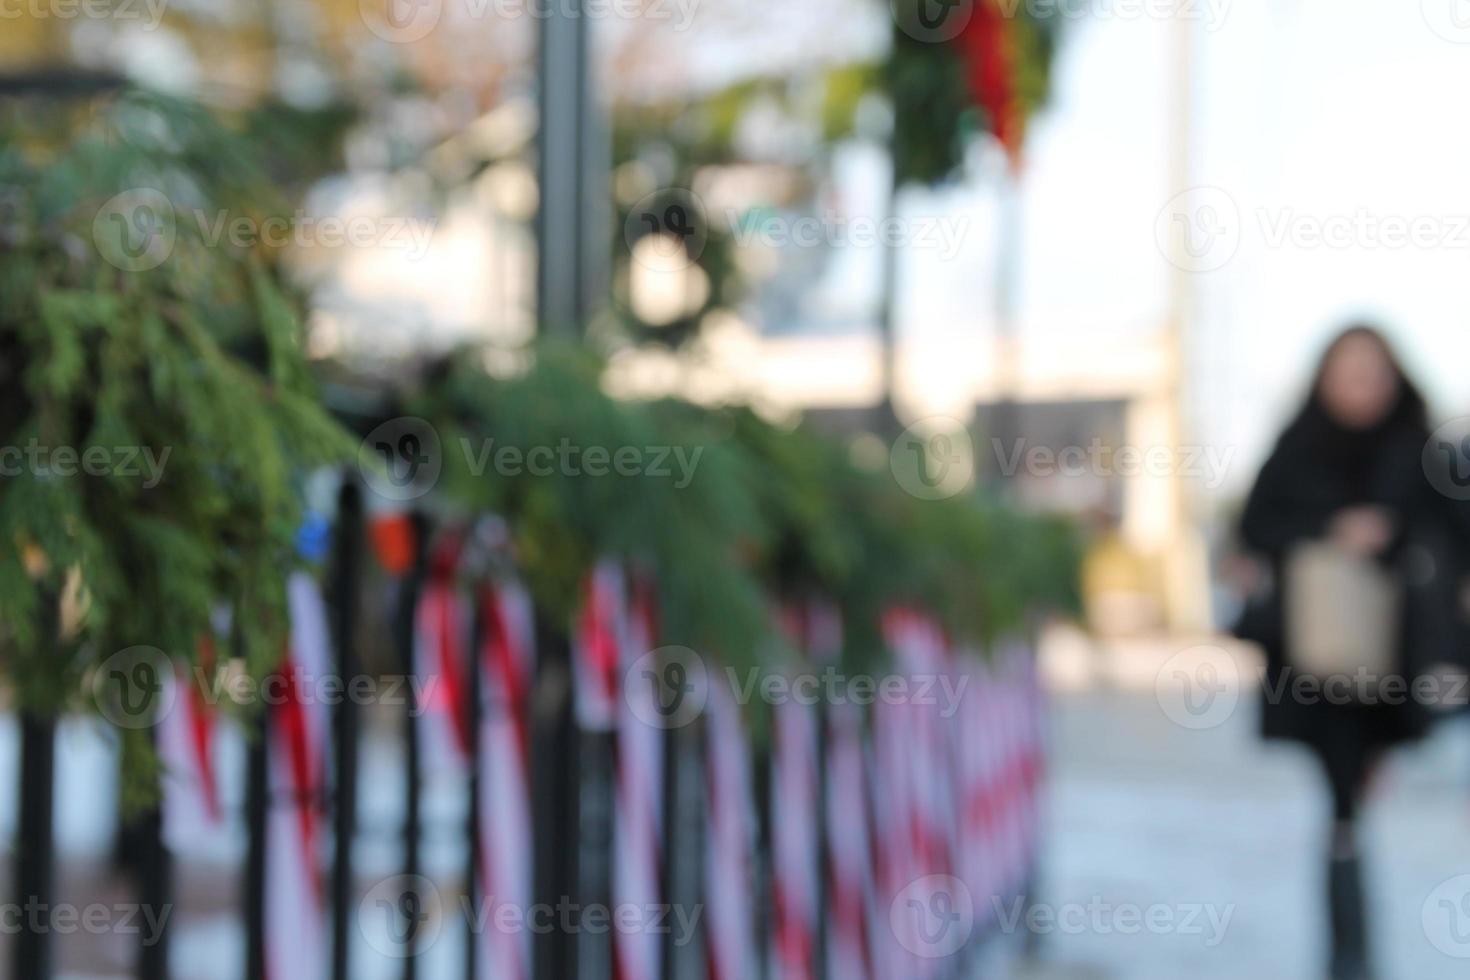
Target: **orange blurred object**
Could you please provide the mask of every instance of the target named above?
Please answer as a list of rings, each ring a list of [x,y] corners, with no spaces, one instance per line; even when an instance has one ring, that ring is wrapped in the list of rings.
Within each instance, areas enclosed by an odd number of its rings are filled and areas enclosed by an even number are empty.
[[[394,575],[406,574],[413,566],[415,552],[415,533],[412,521],[407,513],[376,514],[370,521],[369,532],[373,550],[384,569]]]

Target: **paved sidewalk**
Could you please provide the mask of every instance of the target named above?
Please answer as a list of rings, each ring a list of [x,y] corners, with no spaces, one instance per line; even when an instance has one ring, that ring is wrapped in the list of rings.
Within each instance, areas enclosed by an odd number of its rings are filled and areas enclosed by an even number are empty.
[[[1173,723],[1161,707],[1153,681],[1171,652],[1162,643],[1151,650],[1119,651],[1088,664],[1091,680],[1078,674],[1076,662],[1049,665],[1061,688],[1055,694],[1049,842],[1039,900],[1059,924],[1042,924],[1044,960],[1028,972],[1011,966],[993,976],[1083,980],[1313,980],[1324,975],[1322,832],[1327,818],[1325,791],[1310,760],[1292,746],[1264,745],[1255,736],[1256,715],[1248,690],[1226,720],[1206,730],[1189,730]],[[1383,980],[1448,980],[1470,976],[1470,947],[1470,881],[1442,885],[1470,871],[1470,725],[1448,723],[1430,741],[1395,755],[1380,778],[1366,821],[1377,953]]]

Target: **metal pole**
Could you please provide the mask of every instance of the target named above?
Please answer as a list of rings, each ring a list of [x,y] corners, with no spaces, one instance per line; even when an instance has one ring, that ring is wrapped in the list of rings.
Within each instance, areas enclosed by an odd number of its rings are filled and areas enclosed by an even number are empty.
[[[1020,282],[1023,232],[1020,175],[1008,157],[1004,165],[999,193],[999,226],[995,288],[995,340],[993,348],[994,378],[996,400],[988,437],[1001,442],[1007,457],[1021,436],[1021,413],[1020,338],[1017,313],[1017,295]],[[998,471],[991,482],[1001,486],[1011,483],[1012,474]]]
[[[579,779],[578,732],[573,710],[571,649],[566,624],[538,609],[536,635],[541,646],[532,705],[532,808],[534,828],[535,893],[538,904],[555,909],[570,897],[578,875]],[[575,943],[552,928],[535,936],[533,955],[535,980],[578,980]]]
[[[1178,630],[1199,631],[1209,626],[1207,547],[1197,521],[1197,511],[1189,483],[1177,467],[1169,477],[1168,500],[1171,538],[1164,547],[1166,609],[1170,626]],[[1176,236],[1173,246],[1170,309],[1164,337],[1165,376],[1161,394],[1166,404],[1169,445],[1180,446],[1190,440],[1190,409],[1187,391],[1190,333],[1196,303],[1195,276],[1184,250],[1184,238]],[[1192,137],[1193,133],[1194,76],[1193,67],[1196,23],[1184,6],[1185,0],[1180,0],[1172,22],[1171,93],[1170,196],[1188,191],[1193,177]]]
[[[709,818],[706,779],[707,752],[704,724],[697,723],[681,728],[670,729],[667,736],[669,774],[664,811],[667,840],[665,866],[666,898],[671,907],[686,912],[703,907],[706,894],[706,836]],[[701,975],[706,968],[705,937],[706,919],[700,915],[692,936],[684,937],[689,944],[681,946],[675,930],[669,930],[662,980],[672,980]]]
[[[19,717],[20,726],[19,819],[15,848],[15,899],[20,905],[25,921],[14,948],[15,977],[27,980],[50,980],[53,962],[49,927],[32,919],[32,914],[47,915],[52,906],[54,883],[55,727],[55,707],[49,703],[38,708],[34,704],[20,708]],[[43,644],[52,645],[58,633],[60,605],[55,593],[42,593],[38,634]]]
[[[603,731],[580,732],[578,831],[574,846],[578,853],[576,901],[583,907],[612,907],[612,832],[614,820],[613,775],[616,765],[615,734]],[[581,929],[577,937],[577,975],[580,980],[613,980],[612,932]]]
[[[664,839],[661,843],[660,893],[671,910],[681,909],[684,895],[683,884],[685,829],[681,821],[684,815],[680,807],[681,794],[687,778],[680,727],[669,727],[663,734],[664,764],[663,798],[661,804]],[[677,980],[680,976],[678,959],[680,955],[674,932],[670,930],[665,941],[659,980]]]
[[[169,936],[168,924],[172,918],[168,913],[171,900],[173,866],[171,856],[163,839],[163,816],[161,804],[150,807],[140,820],[142,851],[138,874],[140,904],[160,925],[158,933],[150,938],[146,932],[139,951],[138,976],[144,980],[168,980]],[[156,792],[163,793],[160,784]]]
[[[244,878],[246,939],[247,980],[265,980],[265,889],[267,816],[269,785],[267,742],[269,729],[267,709],[262,710],[254,722],[254,737],[249,741],[247,777],[246,814],[248,845]]]
[[[611,186],[611,143],[603,112],[594,95],[598,85],[593,76],[592,38],[583,0],[571,0],[551,7],[540,23],[539,69],[540,109],[538,144],[539,209],[536,226],[538,240],[537,315],[542,328],[564,339],[579,339],[607,293],[610,250]]]
[[[407,705],[405,739],[406,768],[405,781],[404,863],[402,873],[406,880],[412,880],[420,870],[421,807],[421,769],[418,709],[413,684],[405,684]],[[403,677],[415,677],[415,616],[426,564],[429,523],[422,511],[412,513],[414,556],[413,567],[403,583],[400,595],[395,634]],[[417,973],[417,936],[411,931],[407,941],[409,953],[404,959],[402,980],[415,980]],[[418,923],[410,923],[410,930],[416,930]]]
[[[341,697],[333,713],[336,784],[334,804],[334,857],[331,881],[332,922],[331,927],[331,977],[335,980],[350,980],[349,925],[353,892],[352,851],[356,833],[358,786],[358,751],[359,709],[352,697]],[[352,691],[361,672],[353,635],[358,620],[359,571],[361,567],[362,496],[359,486],[349,477],[345,478],[339,496],[332,582],[333,641],[342,691]]]
[[[48,980],[52,975],[52,952],[49,929],[32,921],[32,910],[40,909],[42,914],[50,909],[53,895],[54,863],[54,843],[53,824],[55,768],[55,721],[27,709],[20,712],[21,760],[19,779],[20,808],[16,855],[16,899],[21,906],[24,922],[14,949],[15,976],[27,980]]]
[[[878,330],[880,381],[881,388],[879,401],[874,409],[873,430],[884,437],[895,437],[900,430],[895,404],[895,394],[898,381],[899,363],[896,333],[898,317],[897,294],[900,271],[900,255],[897,245],[886,236],[882,236],[881,251],[881,285]],[[892,173],[888,196],[888,210],[890,218],[898,217],[901,182],[896,151],[890,146],[889,156]]]

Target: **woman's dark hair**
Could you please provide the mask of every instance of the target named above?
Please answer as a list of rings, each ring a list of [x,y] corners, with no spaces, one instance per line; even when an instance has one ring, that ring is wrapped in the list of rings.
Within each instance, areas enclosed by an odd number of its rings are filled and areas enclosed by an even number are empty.
[[[1302,427],[1317,428],[1317,423],[1329,421],[1328,413],[1322,404],[1320,392],[1329,363],[1344,343],[1354,339],[1367,339],[1375,344],[1391,367],[1398,380],[1398,397],[1395,404],[1376,427],[1377,431],[1428,430],[1428,411],[1426,402],[1420,390],[1407,374],[1393,346],[1383,331],[1372,325],[1358,322],[1342,330],[1326,347],[1314,372],[1306,402],[1288,431]]]

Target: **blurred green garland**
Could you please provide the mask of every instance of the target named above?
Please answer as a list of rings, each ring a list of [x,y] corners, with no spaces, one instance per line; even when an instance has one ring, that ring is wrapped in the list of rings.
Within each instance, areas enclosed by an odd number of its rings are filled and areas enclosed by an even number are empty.
[[[318,405],[301,349],[299,322],[269,253],[207,240],[207,227],[221,215],[260,221],[283,209],[242,141],[197,107],[131,93],[51,132],[8,124],[0,170],[0,447],[143,448],[169,453],[157,478],[120,471],[65,477],[35,468],[0,477],[0,670],[28,709],[55,713],[74,701],[87,668],[119,649],[142,644],[192,658],[219,601],[232,605],[254,671],[273,669],[285,635],[283,580],[296,558],[306,472],[349,453],[349,441]],[[983,646],[1039,609],[1075,607],[1078,553],[1070,528],[971,496],[928,502],[903,493],[890,472],[856,466],[845,448],[802,429],[776,426],[744,408],[708,409],[673,400],[639,403],[612,398],[602,389],[602,364],[586,350],[544,346],[528,352],[525,371],[492,378],[481,350],[463,350],[404,409],[433,422],[445,445],[442,497],[469,515],[494,512],[507,518],[522,571],[543,610],[567,618],[594,561],[618,556],[656,569],[664,642],[694,647],[737,669],[794,654],[772,626],[774,599],[829,597],[844,611],[849,669],[880,669],[886,654],[879,630],[881,613],[897,602],[929,608],[957,640]],[[696,461],[687,482],[645,474],[499,473],[472,466],[483,448],[557,446],[568,441],[584,449],[634,447]],[[171,242],[160,262],[149,248],[165,226]]]
[[[32,454],[0,476],[0,670],[25,708],[53,714],[77,698],[85,669],[125,647],[148,646],[193,659],[221,601],[231,606],[255,672],[275,668],[285,638],[284,577],[297,558],[294,540],[303,514],[302,475],[317,464],[346,456],[351,446],[315,398],[301,346],[301,325],[269,255],[211,240],[206,230],[221,217],[261,221],[275,195],[253,162],[247,144],[198,107],[159,96],[128,92],[87,106],[85,113],[30,113],[4,118],[0,172],[0,447]],[[82,473],[67,459],[89,454],[109,464]]]
[[[881,669],[887,654],[879,630],[882,612],[898,603],[930,610],[956,640],[984,649],[999,636],[1026,629],[1028,616],[1047,611],[1076,611],[1080,543],[1071,525],[1059,519],[1028,515],[973,494],[929,502],[904,493],[888,469],[873,472],[857,466],[839,445],[799,428],[780,428],[745,408],[708,409],[672,400],[641,403],[613,399],[600,388],[600,365],[587,351],[547,347],[530,351],[527,369],[511,377],[490,377],[480,350],[463,350],[409,408],[435,425],[445,443],[444,495],[466,513],[494,512],[506,518],[515,542],[517,563],[543,607],[564,618],[575,610],[584,578],[599,558],[618,557],[653,566],[662,594],[663,641],[711,653],[722,663],[740,669],[794,655],[776,629],[770,603],[812,596],[837,602],[845,619],[845,657],[848,669]],[[645,473],[594,475],[553,467],[537,475],[526,468],[507,474],[470,464],[476,448],[556,446],[568,441],[581,448],[677,450],[698,461],[687,484]]]

